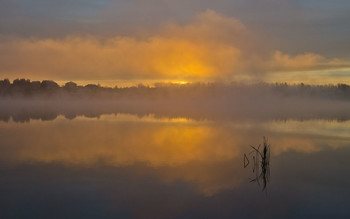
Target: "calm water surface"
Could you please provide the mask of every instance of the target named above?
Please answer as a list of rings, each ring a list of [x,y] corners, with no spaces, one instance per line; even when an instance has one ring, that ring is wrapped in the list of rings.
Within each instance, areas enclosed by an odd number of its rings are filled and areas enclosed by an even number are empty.
[[[347,218],[350,213],[350,121],[318,120],[298,121],[294,120],[280,121],[230,121],[194,120],[186,118],[157,118],[151,115],[140,117],[128,114],[103,115],[98,118],[79,117],[70,120],[60,116],[50,121],[32,120],[28,122],[0,121],[0,218],[179,218]],[[263,143],[263,136],[267,136],[271,151],[270,157],[269,178],[265,190],[262,184],[252,180],[257,174],[253,171],[254,155],[250,146],[257,146]],[[244,154],[248,156],[244,169]]]

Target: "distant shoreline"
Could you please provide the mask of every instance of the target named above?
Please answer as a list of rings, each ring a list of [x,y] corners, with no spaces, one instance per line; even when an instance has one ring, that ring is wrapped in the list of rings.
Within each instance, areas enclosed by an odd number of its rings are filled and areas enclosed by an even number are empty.
[[[63,86],[58,85],[53,81],[32,82],[22,78],[11,83],[7,80],[0,80],[0,120],[7,121],[11,118],[20,122],[36,119],[49,120],[54,119],[59,115],[63,115],[71,120],[77,116],[97,117],[105,114],[128,113],[142,116],[152,114],[158,117],[167,117],[174,118],[178,117],[191,118],[197,120],[207,119],[212,120],[283,120],[294,119],[298,120],[319,119],[324,119],[345,121],[350,119],[350,86],[345,84],[331,85],[310,85],[266,84],[244,85],[235,84],[225,85],[212,83],[206,84],[197,83],[191,84],[160,84],[155,87],[140,85],[136,87],[120,88],[106,88],[96,85],[79,86],[70,81]]]
[[[22,98],[35,97],[39,98],[52,97],[85,98],[109,98],[116,99],[121,98],[136,99],[141,98],[160,99],[165,98],[166,100],[179,98],[183,100],[190,98],[194,99],[203,98],[221,97],[226,96],[236,97],[238,93],[246,98],[270,95],[277,95],[281,97],[296,97],[329,99],[346,100],[350,100],[350,85],[340,83],[336,85],[309,85],[301,83],[299,84],[275,83],[242,84],[236,83],[227,84],[219,83],[189,83],[185,84],[173,83],[157,83],[153,86],[139,84],[138,86],[122,87],[104,87],[97,84],[88,84],[84,86],[79,85],[74,82],[68,82],[61,86],[52,80],[34,81],[27,79],[16,79],[11,82],[7,78],[0,81],[0,98]]]

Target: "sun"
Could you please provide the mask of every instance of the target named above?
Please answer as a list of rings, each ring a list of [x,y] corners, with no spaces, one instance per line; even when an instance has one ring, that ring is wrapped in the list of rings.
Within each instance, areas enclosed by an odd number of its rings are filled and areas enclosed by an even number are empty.
[[[170,81],[170,83],[175,84],[181,85],[185,85],[190,83],[192,82],[187,81],[183,81],[173,80],[175,81]]]
[[[178,84],[184,85],[185,84],[190,83],[186,81],[179,81]]]

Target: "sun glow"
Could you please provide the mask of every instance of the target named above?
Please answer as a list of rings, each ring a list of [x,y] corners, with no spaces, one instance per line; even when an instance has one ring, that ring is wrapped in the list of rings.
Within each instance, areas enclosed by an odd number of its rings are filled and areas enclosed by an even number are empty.
[[[152,42],[157,45],[157,51],[154,51],[153,56],[150,63],[155,72],[159,72],[169,78],[196,78],[209,77],[213,75],[213,70],[211,66],[206,61],[207,52],[205,46],[201,45],[197,45],[187,40],[171,39],[157,39]]]
[[[173,81],[172,83],[174,84],[178,84],[183,85],[191,83],[192,82],[184,81]]]

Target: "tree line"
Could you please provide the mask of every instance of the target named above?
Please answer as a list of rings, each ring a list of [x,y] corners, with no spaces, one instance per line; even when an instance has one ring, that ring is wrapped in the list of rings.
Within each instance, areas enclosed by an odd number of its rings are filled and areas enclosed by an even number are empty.
[[[11,81],[7,79],[0,80],[0,97],[51,97],[55,96],[60,97],[80,98],[85,97],[112,98],[170,98],[175,99],[192,98],[215,98],[219,96],[227,98],[241,96],[249,98],[264,95],[275,95],[285,97],[303,97],[341,99],[349,100],[350,96],[350,86],[346,84],[326,85],[307,85],[302,83],[298,84],[276,83],[272,84],[264,83],[255,84],[251,85],[235,83],[226,84],[218,83],[191,83],[185,84],[157,83],[153,86],[148,86],[141,84],[129,87],[103,87],[98,84],[89,84],[84,86],[78,85],[73,82],[68,82],[61,86],[52,80],[34,81],[22,78]]]

